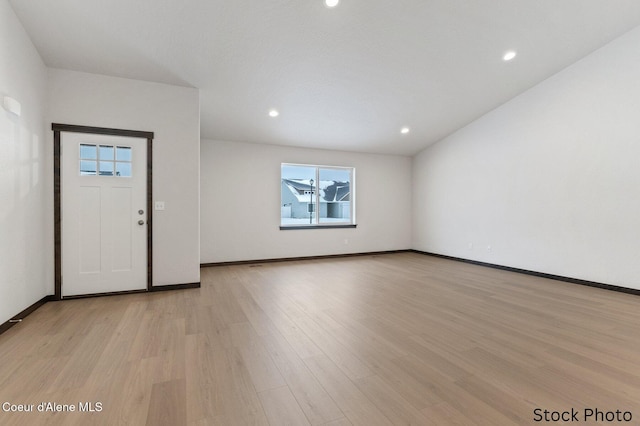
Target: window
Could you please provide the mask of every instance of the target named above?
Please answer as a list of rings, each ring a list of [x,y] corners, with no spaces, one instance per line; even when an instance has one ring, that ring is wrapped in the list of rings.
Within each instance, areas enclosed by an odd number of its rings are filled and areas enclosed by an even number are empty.
[[[132,177],[132,155],[130,147],[126,147],[106,145],[100,145],[80,144],[80,175],[90,175],[128,177]]]
[[[345,167],[286,164],[284,162],[281,166],[281,229],[289,229],[311,227],[355,227],[354,200],[354,182],[355,168]]]

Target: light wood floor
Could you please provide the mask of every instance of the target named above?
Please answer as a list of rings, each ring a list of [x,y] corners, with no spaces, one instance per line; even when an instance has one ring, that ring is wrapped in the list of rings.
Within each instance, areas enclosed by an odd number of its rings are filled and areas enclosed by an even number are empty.
[[[0,337],[0,403],[33,404],[48,402],[76,405],[80,402],[101,402],[101,413],[0,413],[1,425],[350,425],[416,424],[421,425],[489,425],[534,424],[534,409],[563,410],[592,408],[632,412],[634,425],[640,420],[640,297],[511,273],[410,253],[362,257],[202,269],[202,289],[48,303]]]

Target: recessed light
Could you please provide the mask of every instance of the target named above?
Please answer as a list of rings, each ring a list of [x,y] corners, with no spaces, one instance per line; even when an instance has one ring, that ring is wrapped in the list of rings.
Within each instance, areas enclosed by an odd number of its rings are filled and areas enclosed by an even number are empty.
[[[401,130],[401,133],[404,134],[408,134],[410,131],[411,130],[407,127],[403,127]]]
[[[327,7],[332,8],[338,5],[339,1],[340,0],[325,0],[325,3]]]
[[[503,59],[505,61],[509,61],[515,58],[517,54],[515,51],[508,51],[504,54]]]
[[[278,116],[279,116],[279,112],[277,110],[273,109],[271,110],[270,110],[268,114],[270,117],[274,117],[274,118]]]

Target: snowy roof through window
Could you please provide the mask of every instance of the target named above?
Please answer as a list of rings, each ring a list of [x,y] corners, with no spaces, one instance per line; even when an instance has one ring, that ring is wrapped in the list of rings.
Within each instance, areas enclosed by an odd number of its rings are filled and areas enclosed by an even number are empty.
[[[299,202],[303,202],[308,203],[310,200],[310,191],[314,191],[319,190],[320,202],[329,202],[350,201],[350,183],[331,180],[322,180],[312,188],[308,179],[282,179],[283,182]]]

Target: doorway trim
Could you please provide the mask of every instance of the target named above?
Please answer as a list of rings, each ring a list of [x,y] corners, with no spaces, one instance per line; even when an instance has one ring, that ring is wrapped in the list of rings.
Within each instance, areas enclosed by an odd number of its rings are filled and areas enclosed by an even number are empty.
[[[152,145],[154,137],[154,132],[83,126],[66,124],[52,123],[52,130],[54,134],[54,239],[55,290],[54,300],[62,300],[62,266],[61,245],[62,241],[61,212],[61,132],[69,132],[104,135],[130,137],[146,139],[147,147],[147,168],[146,179],[147,191],[146,195],[147,213],[147,291],[152,291]],[[97,296],[106,294],[93,294],[87,296]],[[127,293],[141,292],[139,290],[135,290]],[[64,299],[77,297],[73,296]]]

